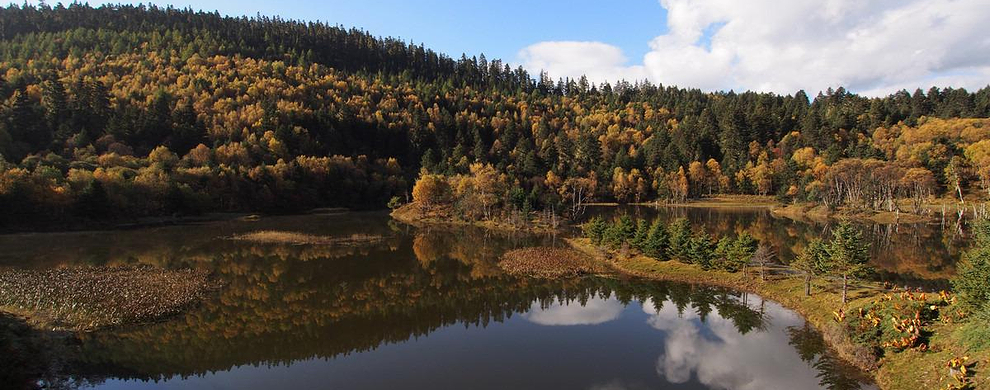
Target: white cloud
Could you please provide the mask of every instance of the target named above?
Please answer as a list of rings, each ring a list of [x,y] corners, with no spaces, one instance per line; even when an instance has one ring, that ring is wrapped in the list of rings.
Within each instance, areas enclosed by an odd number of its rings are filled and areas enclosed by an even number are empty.
[[[802,88],[812,94],[830,87],[844,86],[853,91],[874,95],[885,94],[901,89],[954,86],[976,89],[990,84],[990,34],[985,34],[985,26],[990,25],[990,9],[984,0],[794,0],[783,2],[772,0],[659,0],[667,12],[668,33],[649,41],[650,52],[641,59],[642,65],[630,65],[620,48],[599,42],[541,42],[525,48],[518,54],[518,62],[533,73],[545,70],[555,77],[577,77],[585,73],[593,82],[648,79],[655,83],[710,90],[742,89],[790,93]],[[702,43],[706,30],[713,30],[708,47]]]
[[[574,302],[567,304],[556,302],[546,307],[542,307],[539,302],[533,302],[529,312],[522,315],[528,321],[541,325],[553,326],[570,325],[592,325],[604,323],[618,318],[624,307],[622,303],[612,296],[607,299],[595,297],[588,300],[584,306]]]

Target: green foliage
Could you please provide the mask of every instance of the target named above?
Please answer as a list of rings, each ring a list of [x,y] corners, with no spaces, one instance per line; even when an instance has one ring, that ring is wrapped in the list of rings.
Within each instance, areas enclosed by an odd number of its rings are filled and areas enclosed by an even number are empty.
[[[608,229],[608,224],[600,217],[596,216],[587,221],[582,227],[585,237],[589,238],[595,245],[601,245],[604,239],[605,233]]]
[[[828,258],[828,268],[830,272],[840,276],[850,277],[859,276],[870,269],[865,265],[869,260],[869,244],[864,241],[862,237],[862,232],[857,229],[847,222],[841,222],[833,231],[833,240],[824,248]]]
[[[720,239],[715,250],[715,254],[719,260],[716,265],[716,268],[731,272],[737,272],[748,264],[756,251],[759,242],[749,234],[744,232],[734,240],[729,239],[724,237]]]
[[[688,243],[687,254],[687,258],[691,263],[699,265],[702,269],[707,270],[713,269],[713,261],[715,253],[715,243],[708,234],[703,231],[691,236]]]
[[[640,219],[637,223],[636,229],[633,237],[631,241],[632,247],[638,249],[642,252],[648,239],[651,227],[650,223],[644,219]]]
[[[386,206],[390,209],[395,209],[401,206],[402,204],[402,200],[403,199],[398,196],[393,196],[389,201]]]
[[[685,262],[689,261],[688,252],[692,235],[690,224],[687,219],[679,218],[669,225],[669,255],[677,259]]]
[[[827,252],[827,244],[822,240],[817,238],[810,241],[807,246],[789,266],[803,272],[805,277],[805,291],[806,295],[811,295],[811,282],[814,277],[826,275],[830,270],[830,262]]]
[[[716,267],[720,269],[725,268],[725,264],[730,256],[735,241],[728,237],[722,237],[717,241],[716,246],[714,251],[716,258]]]
[[[967,322],[960,327],[957,331],[957,335],[966,346],[974,351],[981,351],[990,348],[990,305],[985,304],[967,318]]]
[[[961,303],[971,308],[982,308],[990,304],[990,222],[985,221],[977,224],[973,227],[975,239],[974,247],[964,253],[962,262],[958,265],[957,275],[952,281],[954,291],[958,294]]]
[[[669,260],[668,254],[669,236],[666,228],[660,219],[656,219],[651,225],[646,243],[643,246],[643,251],[646,256],[663,261]]]
[[[829,260],[827,250],[827,244],[822,240],[817,238],[810,241],[808,245],[790,265],[792,267],[812,276],[824,275],[828,273],[830,268]]]
[[[636,226],[632,218],[628,215],[623,215],[613,224],[606,230],[603,241],[605,245],[614,248],[618,248],[633,239],[636,230]]]
[[[854,342],[871,349],[877,357],[881,357],[888,351],[896,352],[911,348],[926,348],[928,331],[924,329],[938,319],[942,310],[951,303],[937,294],[919,294],[904,292],[894,295],[884,295],[861,307],[842,314],[844,324]]]
[[[18,212],[0,216],[0,228],[38,219],[54,222],[88,219],[82,187],[68,183],[85,175],[99,175],[106,186],[108,217],[165,215],[193,199],[201,211],[298,210],[320,206],[381,207],[394,195],[407,193],[421,169],[451,178],[466,173],[472,161],[487,161],[513,190],[499,204],[527,212],[565,203],[574,211],[590,200],[677,199],[714,192],[771,194],[816,200],[832,207],[843,200],[815,173],[824,171],[836,177],[856,177],[873,199],[892,186],[920,200],[933,189],[914,180],[898,184],[900,155],[892,146],[914,139],[956,151],[987,137],[985,119],[990,113],[990,86],[975,93],[960,89],[934,89],[925,94],[864,98],[839,88],[809,99],[803,91],[790,96],[760,93],[702,92],[696,89],[625,83],[589,86],[587,82],[536,80],[524,70],[481,58],[454,59],[421,46],[331,25],[269,18],[236,18],[194,11],[123,5],[98,7],[74,4],[64,7],[9,6],[0,10],[0,73],[10,80],[0,80],[0,155],[23,170],[1,177],[0,198]],[[952,167],[952,180],[965,185],[964,174],[982,166],[973,158],[918,146],[929,174]],[[37,180],[31,161],[53,153],[65,160],[53,181]],[[669,256],[683,257],[689,236],[672,227]],[[872,185],[872,177],[884,178],[884,186]],[[642,245],[642,234],[632,243]]]

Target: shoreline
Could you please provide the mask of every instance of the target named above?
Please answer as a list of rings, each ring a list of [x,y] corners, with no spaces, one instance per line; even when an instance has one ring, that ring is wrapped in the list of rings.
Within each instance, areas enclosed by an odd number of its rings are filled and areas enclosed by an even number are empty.
[[[842,308],[840,291],[830,285],[824,285],[820,279],[813,282],[813,295],[804,296],[804,281],[797,277],[774,275],[762,282],[757,276],[741,272],[706,271],[695,265],[681,263],[673,260],[658,261],[639,254],[624,258],[608,258],[612,254],[594,246],[584,238],[568,238],[564,240],[569,247],[610,266],[619,274],[651,280],[703,284],[729,288],[759,295],[767,299],[772,300],[797,313],[820,332],[826,344],[845,362],[859,369],[881,389],[914,389],[929,386],[944,388],[944,363],[961,349],[966,350],[952,338],[953,324],[934,324],[930,351],[921,352],[911,349],[889,354],[877,360],[866,347],[854,343],[850,334],[835,318],[835,310]],[[850,291],[850,301],[845,305],[846,309],[860,306],[886,294],[880,285],[869,282],[859,282]],[[973,378],[977,388],[987,388],[980,385],[987,374],[980,372],[977,378]]]
[[[416,227],[438,226],[443,227],[475,227],[503,233],[524,233],[547,234],[558,233],[574,226],[570,223],[562,219],[558,223],[557,228],[540,223],[532,223],[532,219],[527,227],[503,223],[492,220],[471,221],[435,216],[426,216],[415,203],[409,203],[390,211],[390,217],[397,221]]]
[[[63,225],[0,227],[0,235],[58,234],[88,232],[106,232],[123,231],[163,227],[201,224],[239,220],[246,221],[255,221],[266,217],[289,216],[318,215],[335,215],[348,213],[352,211],[366,211],[364,210],[355,210],[344,207],[323,207],[291,213],[281,214],[272,214],[260,212],[212,212],[196,215],[145,217],[129,220],[120,220],[101,222],[69,222]],[[368,211],[384,211],[384,209],[372,209]]]
[[[870,222],[878,224],[913,224],[933,222],[938,219],[933,216],[928,216],[905,212],[894,211],[858,210],[846,208],[830,211],[823,206],[809,203],[800,203],[796,204],[778,204],[771,207],[771,213],[775,216],[803,222],[830,222],[840,220],[850,220],[856,222]]]

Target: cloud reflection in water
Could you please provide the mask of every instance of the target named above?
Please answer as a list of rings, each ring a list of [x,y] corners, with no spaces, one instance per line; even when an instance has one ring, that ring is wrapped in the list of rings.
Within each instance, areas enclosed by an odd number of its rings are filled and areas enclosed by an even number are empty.
[[[540,302],[533,302],[528,312],[521,316],[528,321],[536,324],[548,326],[591,325],[597,325],[617,319],[624,308],[623,304],[613,297],[606,298],[594,297],[588,300],[586,304],[582,305],[576,302],[565,303],[555,302],[546,307],[541,307]]]
[[[656,365],[658,375],[673,383],[686,383],[695,373],[699,382],[715,389],[811,389],[820,388],[816,378],[805,375],[808,366],[796,354],[780,352],[779,341],[774,341],[788,326],[800,326],[804,321],[794,313],[788,311],[776,303],[765,302],[765,314],[774,319],[765,331],[754,330],[744,334],[740,333],[732,322],[713,312],[702,322],[697,313],[689,309],[680,314],[673,303],[667,301],[659,312],[649,300],[643,303],[643,311],[651,316],[647,321],[652,327],[665,333],[664,351],[658,359]]]

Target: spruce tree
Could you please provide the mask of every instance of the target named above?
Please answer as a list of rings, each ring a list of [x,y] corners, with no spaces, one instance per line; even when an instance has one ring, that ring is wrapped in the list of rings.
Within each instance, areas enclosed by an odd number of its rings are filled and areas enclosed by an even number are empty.
[[[632,247],[638,250],[642,251],[649,236],[650,230],[650,224],[644,219],[640,219],[637,224],[637,228],[631,241]]]
[[[842,277],[843,283],[842,302],[847,303],[848,283],[849,278],[859,276],[868,270],[866,264],[869,259],[868,244],[863,241],[861,232],[847,222],[842,222],[833,232],[833,239],[826,248],[832,273]]]
[[[677,259],[685,262],[689,261],[687,254],[688,246],[691,239],[691,231],[689,222],[685,219],[681,218],[674,221],[670,226],[669,233],[669,247],[670,251],[669,254]]]
[[[669,260],[669,235],[665,226],[658,217],[651,225],[647,240],[643,249],[644,254],[652,258],[663,261]]]

